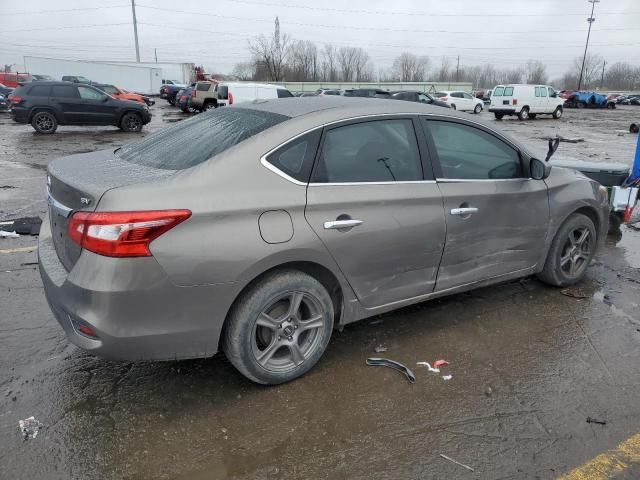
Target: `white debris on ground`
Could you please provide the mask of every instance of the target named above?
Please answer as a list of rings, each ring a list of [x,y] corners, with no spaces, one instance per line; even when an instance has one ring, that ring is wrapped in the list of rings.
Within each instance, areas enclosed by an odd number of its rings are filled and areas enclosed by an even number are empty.
[[[433,368],[429,362],[417,362],[417,365],[422,365],[427,367],[430,372],[436,373],[440,373],[440,369],[436,368]]]
[[[38,436],[39,431],[44,425],[36,419],[32,416],[23,420],[19,420],[19,427],[25,441],[30,438],[34,439]]]
[[[0,230],[0,238],[18,238],[21,236],[18,234],[14,231],[12,232],[8,232]]]

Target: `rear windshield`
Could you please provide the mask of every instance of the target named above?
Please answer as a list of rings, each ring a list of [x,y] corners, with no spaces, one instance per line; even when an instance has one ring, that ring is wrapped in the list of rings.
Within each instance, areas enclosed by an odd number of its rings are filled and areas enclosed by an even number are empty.
[[[513,87],[505,87],[504,90],[504,96],[512,96],[513,94]]]
[[[189,168],[199,164],[243,141],[271,127],[289,119],[290,117],[270,112],[239,108],[225,108],[213,109],[148,136],[140,141],[125,145],[116,151],[116,156],[129,162],[154,168],[170,170],[180,170]]]
[[[491,94],[491,96],[501,96],[503,95],[504,87],[496,87]]]
[[[199,91],[208,91],[211,85],[210,83],[199,83],[196,88],[198,92]]]

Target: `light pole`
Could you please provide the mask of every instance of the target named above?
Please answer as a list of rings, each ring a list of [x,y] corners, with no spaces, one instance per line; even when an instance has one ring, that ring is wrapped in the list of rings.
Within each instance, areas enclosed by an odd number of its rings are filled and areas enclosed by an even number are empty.
[[[583,58],[581,69],[578,86],[577,90],[579,91],[581,89],[586,58],[592,23],[596,20],[593,15],[594,13],[595,4],[601,0],[588,0],[589,3],[592,3],[592,8],[590,17],[587,20],[589,24],[588,31]]]

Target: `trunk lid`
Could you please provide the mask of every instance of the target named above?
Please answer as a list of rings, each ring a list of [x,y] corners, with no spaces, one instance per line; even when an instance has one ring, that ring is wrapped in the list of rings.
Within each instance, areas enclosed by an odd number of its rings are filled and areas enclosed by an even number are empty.
[[[95,211],[100,199],[105,192],[113,188],[155,180],[175,174],[175,171],[157,169],[124,161],[116,156],[111,150],[80,154],[54,160],[48,166],[47,188],[49,217],[54,247],[61,262],[68,272],[72,269],[80,255],[82,249],[68,237],[67,228],[69,217],[76,211]]]

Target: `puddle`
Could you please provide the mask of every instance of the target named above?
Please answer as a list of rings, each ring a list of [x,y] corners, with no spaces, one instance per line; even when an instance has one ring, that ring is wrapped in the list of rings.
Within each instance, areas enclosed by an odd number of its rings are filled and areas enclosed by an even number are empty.
[[[617,245],[617,247],[624,249],[625,254],[625,258],[630,266],[634,268],[640,268],[640,225],[638,224],[631,226],[622,226],[622,237]]]

